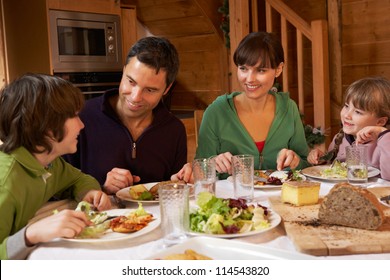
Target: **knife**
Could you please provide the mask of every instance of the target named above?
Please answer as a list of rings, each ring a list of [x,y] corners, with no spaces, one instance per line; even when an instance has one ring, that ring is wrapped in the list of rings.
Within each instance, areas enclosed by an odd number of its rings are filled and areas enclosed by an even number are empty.
[[[380,200],[387,203],[388,204],[390,204],[390,195],[386,195],[388,196],[381,197]]]

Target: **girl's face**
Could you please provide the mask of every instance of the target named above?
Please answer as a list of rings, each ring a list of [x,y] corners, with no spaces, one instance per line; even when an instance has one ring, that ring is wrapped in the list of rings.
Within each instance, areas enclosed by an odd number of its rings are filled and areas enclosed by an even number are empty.
[[[283,67],[283,63],[280,63],[276,69],[268,68],[260,68],[260,61],[254,66],[242,65],[238,66],[237,74],[239,83],[246,94],[249,97],[255,98],[266,95],[272,87],[274,83],[275,78],[281,74]]]
[[[345,104],[340,113],[340,115],[343,127],[343,131],[348,134],[355,136],[360,130],[367,126],[383,126],[383,118],[377,117],[375,113],[370,112],[361,110],[354,107],[351,101]]]
[[[79,132],[84,128],[84,123],[80,120],[79,116],[75,116],[75,117],[67,119],[64,126],[65,126],[65,136],[61,142],[54,141],[53,144],[53,153],[55,153],[59,156],[66,154],[76,153],[77,149],[77,145]]]

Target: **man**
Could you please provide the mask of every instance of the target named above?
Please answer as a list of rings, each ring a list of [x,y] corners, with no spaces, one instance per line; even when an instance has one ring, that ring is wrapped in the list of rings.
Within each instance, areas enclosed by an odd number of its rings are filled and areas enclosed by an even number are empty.
[[[66,156],[68,161],[83,171],[95,177],[102,185],[106,193],[112,194],[121,189],[137,183],[157,182],[170,179],[171,175],[178,172],[186,161],[187,153],[185,128],[181,121],[171,114],[163,103],[162,97],[168,93],[176,77],[179,66],[178,54],[175,48],[167,39],[156,37],[147,37],[139,40],[130,50],[126,60],[119,89],[107,91],[104,95],[87,101],[84,109],[80,114],[81,120],[85,123],[85,128],[80,134],[78,153]]]

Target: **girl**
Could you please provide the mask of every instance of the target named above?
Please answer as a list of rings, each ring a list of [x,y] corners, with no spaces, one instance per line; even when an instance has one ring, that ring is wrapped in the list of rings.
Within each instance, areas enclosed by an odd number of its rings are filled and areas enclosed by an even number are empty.
[[[46,242],[58,237],[73,237],[80,233],[90,223],[83,212],[70,210],[65,210],[27,226],[28,222],[43,205],[54,196],[62,198],[61,194],[70,193],[77,201],[84,200],[92,204],[99,210],[109,209],[111,205],[108,196],[101,191],[99,183],[92,177],[81,172],[63,160],[60,156],[69,153],[74,153],[77,148],[77,137],[80,131],[84,126],[77,115],[83,104],[83,94],[69,82],[57,77],[38,74],[29,74],[20,78],[4,88],[0,93],[0,139],[3,143],[0,147],[0,259],[24,259],[37,243]]]
[[[390,81],[382,77],[367,77],[354,82],[348,88],[346,92],[345,103],[340,113],[342,128],[334,138],[327,151],[334,155],[333,157],[341,161],[345,161],[346,154],[345,147],[356,143],[368,146],[368,164],[376,168],[380,169],[382,178],[390,181],[390,136],[389,129],[385,126],[389,125],[390,113]],[[319,159],[324,153],[317,149],[313,149],[308,156],[308,161],[312,164],[319,164]]]

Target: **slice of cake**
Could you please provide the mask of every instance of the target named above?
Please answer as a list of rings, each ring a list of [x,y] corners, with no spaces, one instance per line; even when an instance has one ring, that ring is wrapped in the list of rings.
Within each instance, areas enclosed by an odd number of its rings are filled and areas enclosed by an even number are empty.
[[[319,211],[319,219],[321,223],[345,226],[363,229],[376,229],[380,227],[384,221],[385,217],[381,206],[376,196],[366,189],[346,183],[340,183],[335,185],[321,203]]]
[[[292,204],[296,206],[309,205],[318,203],[320,186],[320,182],[300,181],[285,181],[282,186],[281,198],[282,202]]]

